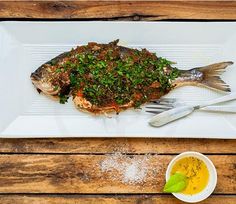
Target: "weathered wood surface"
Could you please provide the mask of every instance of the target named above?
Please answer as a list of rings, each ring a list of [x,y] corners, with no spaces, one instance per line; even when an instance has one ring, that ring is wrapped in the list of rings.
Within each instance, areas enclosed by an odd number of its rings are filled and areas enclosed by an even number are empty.
[[[20,2],[4,1],[0,1],[0,18],[24,18],[31,19],[35,18],[60,19],[92,19],[105,20],[109,19],[120,20],[152,20],[175,19],[208,19],[217,20],[215,19],[225,20],[236,19],[236,1],[190,1],[186,0],[184,1],[119,1],[47,1],[18,1]]]
[[[165,172],[168,164],[173,157],[170,155],[152,155],[145,161],[147,169],[146,178],[143,183],[126,183],[122,182],[122,177],[116,177],[117,171],[103,171],[101,165],[110,155],[26,155],[22,154],[14,155],[0,155],[0,193],[81,193],[102,194],[110,193],[114,194],[121,193],[161,193],[165,182]],[[214,193],[219,194],[235,194],[236,190],[236,155],[213,155],[209,157],[216,166],[218,175],[218,182]],[[136,155],[132,156],[128,155],[125,157],[131,157],[132,160],[143,159],[144,155]]]
[[[219,154],[236,153],[236,140],[227,140],[205,139],[179,139],[137,138],[72,138],[70,139],[0,139],[0,152],[5,153],[100,153],[110,153],[120,151],[118,152],[133,153],[148,153],[171,154],[175,154],[180,153],[184,151],[198,151],[198,152],[214,154],[215,153]]]
[[[0,195],[0,203],[3,204],[162,204],[160,203],[167,204],[184,204],[184,203],[169,195],[154,195],[156,196],[145,195],[119,196],[115,195],[111,196],[105,196],[101,195],[95,196],[68,195],[64,196],[56,195],[51,196],[49,195],[42,195],[34,196],[36,195],[29,196],[19,195]],[[230,196],[215,195],[200,203],[203,204],[215,204],[219,203],[230,204],[234,204],[235,198]]]
[[[162,189],[164,182],[164,175],[168,164],[175,154],[191,150],[208,154],[216,166],[218,174],[218,183],[213,195],[201,204],[213,204],[217,203],[236,204],[236,140],[179,139],[159,139],[141,138],[137,139],[117,138],[108,139],[102,138],[72,139],[0,139],[0,204],[7,204],[96,204],[119,204],[123,203],[134,204],[184,204],[172,196],[163,194]],[[236,1],[165,1],[92,1],[21,1],[17,2],[7,1],[0,1],[0,20],[23,19],[33,20],[37,19],[84,20],[173,20],[236,20]],[[111,177],[114,172],[102,172],[100,164],[107,158],[105,154],[115,152],[129,153],[128,157],[144,158],[146,153],[151,153],[148,160],[148,167],[149,175],[143,184],[125,184]],[[157,172],[152,169],[159,169]]]

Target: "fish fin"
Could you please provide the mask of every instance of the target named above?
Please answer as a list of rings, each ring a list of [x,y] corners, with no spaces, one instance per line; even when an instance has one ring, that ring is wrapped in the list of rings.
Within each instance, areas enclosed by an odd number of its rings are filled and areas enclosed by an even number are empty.
[[[108,43],[111,45],[116,46],[117,46],[118,42],[119,44],[119,39],[117,39]]]
[[[217,63],[202,67],[196,68],[199,71],[203,73],[203,80],[200,82],[202,85],[212,89],[219,90],[225,92],[230,92],[231,90],[229,86],[221,79],[220,75],[224,72],[225,72],[226,67],[233,64],[233,62],[231,61],[226,61],[228,62],[223,62]]]

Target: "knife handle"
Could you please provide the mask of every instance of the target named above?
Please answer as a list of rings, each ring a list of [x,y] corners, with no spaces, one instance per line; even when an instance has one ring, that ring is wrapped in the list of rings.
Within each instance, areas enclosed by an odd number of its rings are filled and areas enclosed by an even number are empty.
[[[236,92],[234,93],[233,93],[226,95],[222,97],[217,98],[203,103],[200,105],[200,109],[201,108],[212,105],[219,103],[225,102],[229,101],[234,100],[236,99]]]
[[[232,113],[236,113],[236,108],[235,104],[234,106],[222,106],[224,105],[220,106],[221,105],[217,106],[208,106],[200,109],[200,110],[207,111],[219,112]]]
[[[172,110],[165,111],[153,117],[149,122],[150,125],[152,126],[159,127],[176,120],[180,118],[184,117],[188,115],[194,111],[194,108],[192,106],[188,106],[187,105],[183,106],[171,109]]]

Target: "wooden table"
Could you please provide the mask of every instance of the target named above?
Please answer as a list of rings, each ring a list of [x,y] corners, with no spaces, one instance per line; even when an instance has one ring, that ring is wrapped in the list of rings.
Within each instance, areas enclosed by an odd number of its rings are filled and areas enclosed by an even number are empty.
[[[236,140],[184,139],[150,139],[146,138],[138,139],[106,139],[102,138],[94,139],[90,138],[84,139],[0,139],[0,204],[7,204],[59,204],[88,204],[92,203],[107,204],[113,203],[118,204],[123,203],[152,204],[157,203],[162,204],[177,204],[182,203],[171,195],[162,193],[165,171],[170,160],[178,153],[191,150],[205,153],[215,164],[218,174],[218,183],[213,195],[201,203],[208,204],[213,204],[217,203],[232,204],[236,203]],[[166,19],[227,20],[236,20],[236,2],[216,2],[212,1],[198,2],[114,2],[81,2],[77,1],[65,2],[38,1],[30,2],[6,2],[0,1],[0,18],[9,20],[62,19],[67,20],[71,19],[84,20],[93,19],[100,20],[160,20]],[[114,152],[123,152],[128,159],[141,159],[148,154],[149,158],[147,162],[148,166],[158,170],[154,177],[148,178],[145,182],[134,184],[125,184],[118,180],[111,179],[109,172],[101,172],[100,164]]]

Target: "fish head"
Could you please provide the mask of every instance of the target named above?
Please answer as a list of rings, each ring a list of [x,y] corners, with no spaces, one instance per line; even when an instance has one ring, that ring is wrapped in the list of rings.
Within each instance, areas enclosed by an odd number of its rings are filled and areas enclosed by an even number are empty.
[[[58,95],[59,91],[60,91],[59,87],[56,86],[52,84],[52,81],[50,79],[50,74],[45,72],[46,71],[42,68],[37,69],[34,73],[32,73],[30,77],[33,84],[36,88],[37,88],[38,92],[42,92],[47,95],[55,96]]]

